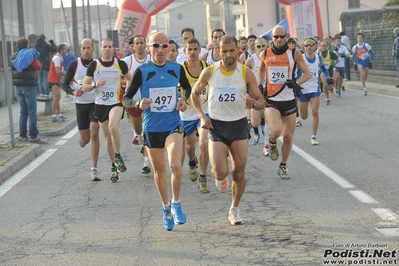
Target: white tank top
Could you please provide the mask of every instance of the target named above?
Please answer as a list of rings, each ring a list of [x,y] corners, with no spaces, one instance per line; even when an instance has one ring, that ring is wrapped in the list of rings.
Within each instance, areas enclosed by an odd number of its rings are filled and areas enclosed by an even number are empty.
[[[318,71],[319,73],[321,62],[320,57],[321,56],[316,54],[313,63],[310,63],[308,58],[307,58],[305,54],[303,54],[303,56],[304,60],[308,67],[311,73],[311,78],[300,86],[304,89],[302,89],[302,93],[304,94],[317,92],[319,90],[318,75]]]
[[[254,63],[252,71],[253,71],[256,77],[258,77],[258,73],[261,61],[260,60],[257,54],[256,53],[251,56],[253,59]],[[266,79],[264,79],[262,83],[262,84],[265,88],[266,84]]]
[[[77,65],[74,76],[71,83],[74,90],[76,90],[80,89],[83,83],[83,81],[86,75],[87,67],[83,65],[81,57],[77,58]],[[79,104],[83,104],[94,103],[95,101],[95,94],[94,90],[89,92],[85,92],[80,96],[78,97],[74,96],[74,102]]]
[[[216,61],[214,60],[212,54],[213,54],[213,50],[209,50],[207,55],[206,62],[208,65],[211,65],[219,61],[221,60]]]
[[[121,79],[122,71],[119,66],[117,58],[114,58],[113,66],[107,67],[103,66],[99,60],[96,60],[97,64],[93,79],[96,81],[102,79],[106,80],[106,84],[94,90],[96,96],[95,103],[99,105],[113,105],[121,103],[123,95],[122,94]]]
[[[134,55],[130,55],[124,58],[124,60],[128,66],[129,72],[133,78],[133,75],[135,71],[138,67],[139,66],[151,60],[151,59],[150,55],[147,54],[145,58],[140,60],[141,59],[137,59],[137,57],[133,54]],[[141,99],[140,94],[140,90],[138,90],[138,92],[133,96],[133,100],[135,101],[139,101]]]
[[[210,66],[211,72],[211,78],[209,82],[209,89],[208,110],[210,118],[223,121],[235,121],[246,117],[246,111],[244,98],[246,93],[246,87],[247,83],[245,77],[248,68],[240,63],[236,62],[236,69],[231,72],[227,72],[221,68],[221,63],[220,61]]]

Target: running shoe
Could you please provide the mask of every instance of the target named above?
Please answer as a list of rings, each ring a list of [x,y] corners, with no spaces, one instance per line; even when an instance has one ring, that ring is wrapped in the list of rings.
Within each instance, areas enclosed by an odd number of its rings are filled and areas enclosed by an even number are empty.
[[[63,121],[68,119],[62,114],[59,114],[58,117],[59,118],[63,120]]]
[[[269,137],[269,154],[270,158],[274,161],[278,160],[279,157],[279,153],[277,147],[277,143],[278,142],[272,143]]]
[[[311,140],[311,144],[312,146],[319,145],[319,143],[317,139],[315,138],[317,137],[312,137]]]
[[[224,193],[228,190],[229,186],[229,183],[227,175],[223,180],[219,181],[220,180],[215,179],[215,185],[218,190],[222,193]]]
[[[179,202],[173,203],[172,201],[171,206],[171,212],[173,216],[174,222],[176,224],[184,224],[187,220],[186,216],[182,209],[181,202]]]
[[[170,206],[168,207],[164,207],[162,208],[163,214],[163,220],[164,226],[166,230],[171,231],[174,227],[174,220],[173,216],[171,212],[171,208]]]
[[[38,136],[34,139],[30,139],[29,142],[39,144],[47,144],[48,142],[48,141],[44,139],[39,136]]]
[[[337,91],[336,96],[339,98],[341,98],[341,91]]]
[[[137,145],[139,145],[139,138],[137,134],[132,140],[132,144]]]
[[[80,139],[78,141],[79,146],[83,148],[83,146],[84,148],[86,144]]]
[[[110,181],[111,183],[115,183],[119,181],[118,172],[117,167],[116,166],[112,166],[111,169],[111,174]]]
[[[297,120],[296,123],[296,127],[301,127],[302,125],[302,124],[301,120]]]
[[[234,225],[240,225],[244,224],[244,220],[239,216],[239,210],[236,208],[230,208],[228,215],[228,218],[231,224]]]
[[[259,141],[260,138],[258,134],[255,134],[252,142],[252,145],[256,145],[260,142]]]
[[[197,180],[198,176],[197,167],[198,169],[198,161],[196,156],[194,159],[194,160],[189,162],[189,169],[188,176],[190,180],[194,182],[195,181]]]
[[[22,137],[20,135],[17,139],[18,141],[25,142],[29,142],[30,140],[30,139],[26,137]]]
[[[144,162],[144,165],[141,172],[143,173],[141,174],[149,174],[151,172],[150,163],[148,162]]]
[[[288,170],[287,170],[286,166],[280,165],[279,169],[278,169],[277,173],[280,178],[284,180],[289,180],[290,178],[288,174],[287,173]]]
[[[330,100],[328,100],[330,99],[326,100],[326,105],[330,105]]]
[[[198,187],[201,194],[207,194],[209,193],[209,189],[207,185],[207,181],[206,179],[204,180],[199,179],[198,183]]]
[[[263,155],[265,156],[269,156],[269,145],[267,144],[266,143],[263,149]]]
[[[368,94],[367,90],[365,91],[364,92],[364,96],[367,96]]]
[[[342,92],[343,91],[345,91],[345,86],[343,84],[341,87]]]
[[[115,158],[115,163],[117,167],[118,172],[123,173],[124,171],[125,173],[127,169],[121,155],[120,155]]]
[[[101,180],[99,174],[98,170],[96,168],[92,168],[91,171],[91,175],[92,181],[99,181]]]
[[[62,122],[65,120],[61,118],[56,115],[52,117],[51,122]]]

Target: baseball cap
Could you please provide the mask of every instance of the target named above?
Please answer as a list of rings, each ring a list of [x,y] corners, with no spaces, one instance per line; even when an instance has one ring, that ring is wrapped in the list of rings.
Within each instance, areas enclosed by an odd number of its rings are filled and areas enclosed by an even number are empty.
[[[40,34],[39,37],[39,39],[46,39],[46,38],[44,34]]]

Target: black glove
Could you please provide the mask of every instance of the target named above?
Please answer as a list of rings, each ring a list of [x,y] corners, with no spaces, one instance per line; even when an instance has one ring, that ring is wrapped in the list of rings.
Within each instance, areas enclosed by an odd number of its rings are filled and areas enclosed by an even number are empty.
[[[355,62],[354,66],[354,70],[357,71],[357,64]]]
[[[53,44],[55,42],[51,39],[50,38],[49,43]]]
[[[293,90],[294,96],[297,98],[299,98],[301,94],[301,90],[304,89],[300,86],[298,85],[294,87]]]
[[[368,67],[369,67],[370,70],[372,67],[372,62],[370,62]]]
[[[296,86],[300,86],[293,81],[294,80],[288,79],[287,79],[285,83],[285,84],[288,88],[292,89]]]
[[[332,78],[327,78],[326,81],[328,85],[332,85],[334,82]]]

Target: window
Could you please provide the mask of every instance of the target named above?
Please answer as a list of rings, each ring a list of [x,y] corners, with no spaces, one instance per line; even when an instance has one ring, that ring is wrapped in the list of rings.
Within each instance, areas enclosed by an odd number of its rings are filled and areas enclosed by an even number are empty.
[[[182,20],[183,18],[183,14],[182,13],[178,13],[177,16],[178,16],[178,20]]]
[[[360,8],[360,0],[348,0],[348,8]]]

